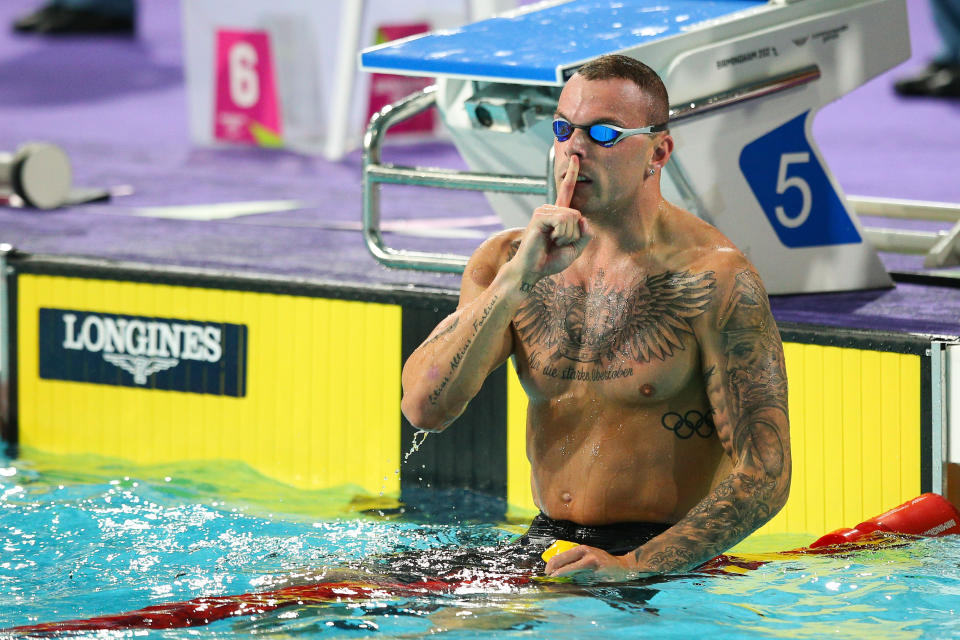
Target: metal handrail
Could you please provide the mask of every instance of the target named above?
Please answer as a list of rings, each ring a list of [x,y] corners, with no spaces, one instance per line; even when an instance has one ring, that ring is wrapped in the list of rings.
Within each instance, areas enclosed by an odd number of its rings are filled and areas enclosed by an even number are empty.
[[[936,231],[923,231],[864,226],[864,233],[878,251],[886,251],[900,253],[924,254],[924,268],[941,268],[960,265],[960,220],[951,229]],[[920,218],[927,221],[935,218]]]
[[[387,246],[382,237],[380,223],[380,183],[416,185],[450,189],[475,190],[548,196],[552,187],[548,178],[552,174],[552,155],[548,160],[545,176],[515,176],[444,169],[401,166],[381,163],[381,143],[384,135],[391,126],[408,119],[435,105],[437,86],[432,84],[421,91],[385,107],[371,118],[363,139],[362,188],[362,230],[366,247],[378,261],[388,267],[458,273],[462,273],[469,258],[462,255],[396,249]],[[728,91],[701,97],[670,109],[671,123],[707,113],[812,82],[822,76],[817,65],[810,65],[793,71],[736,87]]]
[[[901,199],[847,195],[847,202],[856,210],[859,215],[890,218],[911,219],[918,219],[947,222],[960,222],[960,204],[942,202]]]
[[[379,189],[381,183],[416,185],[442,188],[547,195],[547,182],[545,177],[504,175],[469,172],[449,169],[400,166],[380,163],[380,143],[388,128],[435,105],[437,86],[431,85],[423,90],[385,108],[372,117],[364,137],[363,146],[363,207],[362,230],[367,248],[379,262],[389,267],[457,273],[462,273],[468,261],[468,256],[396,249],[387,246],[383,240],[380,227]]]
[[[875,226],[863,226],[867,237],[878,250],[895,252],[924,254],[924,268],[936,268],[960,265],[960,204],[860,196],[848,196],[847,200],[860,216],[868,216],[955,223],[951,228],[934,232],[887,228]]]

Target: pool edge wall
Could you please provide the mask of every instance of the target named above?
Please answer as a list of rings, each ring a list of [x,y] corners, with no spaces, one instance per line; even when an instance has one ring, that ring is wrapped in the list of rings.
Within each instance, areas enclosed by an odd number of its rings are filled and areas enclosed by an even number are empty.
[[[3,434],[6,443],[62,454],[91,453],[145,464],[191,460],[240,460],[264,475],[297,487],[315,489],[350,485],[416,502],[422,490],[467,489],[481,500],[519,518],[533,511],[524,445],[526,399],[511,365],[497,369],[457,423],[441,435],[433,435],[405,462],[414,431],[400,414],[400,369],[405,358],[456,305],[456,293],[439,289],[344,284],[60,257],[9,255],[6,259],[8,402]],[[784,510],[757,533],[818,533],[857,523],[929,490],[942,492],[957,470],[942,464],[945,424],[942,343],[932,337],[781,323],[790,389],[791,436],[794,460],[792,494]],[[141,360],[116,358],[123,328],[139,323],[129,334]],[[223,336],[222,354],[203,346],[212,335]],[[96,335],[104,322],[115,330],[101,345]],[[180,334],[178,355],[170,339]],[[97,326],[83,334],[84,322]]]

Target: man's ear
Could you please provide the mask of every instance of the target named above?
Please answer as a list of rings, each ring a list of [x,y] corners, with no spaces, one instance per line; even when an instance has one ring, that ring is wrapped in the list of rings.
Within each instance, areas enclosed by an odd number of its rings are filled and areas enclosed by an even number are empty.
[[[668,131],[659,140],[653,152],[652,161],[661,167],[663,167],[667,162],[674,148],[674,142]]]

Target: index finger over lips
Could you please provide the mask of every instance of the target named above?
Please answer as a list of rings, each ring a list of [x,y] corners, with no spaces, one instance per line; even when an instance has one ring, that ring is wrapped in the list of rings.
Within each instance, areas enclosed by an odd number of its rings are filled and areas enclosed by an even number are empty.
[[[561,207],[569,207],[575,188],[579,170],[579,157],[573,154],[570,159],[562,181],[558,186],[557,193],[556,206]]]

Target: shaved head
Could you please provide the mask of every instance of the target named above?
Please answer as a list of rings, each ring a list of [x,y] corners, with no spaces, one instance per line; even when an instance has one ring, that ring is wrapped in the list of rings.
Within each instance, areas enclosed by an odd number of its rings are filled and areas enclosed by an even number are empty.
[[[578,69],[576,73],[586,80],[592,80],[623,79],[631,81],[638,86],[644,96],[648,99],[647,112],[646,116],[650,125],[665,124],[669,118],[669,101],[666,88],[658,74],[647,65],[633,58],[618,54],[611,54],[598,57]]]

